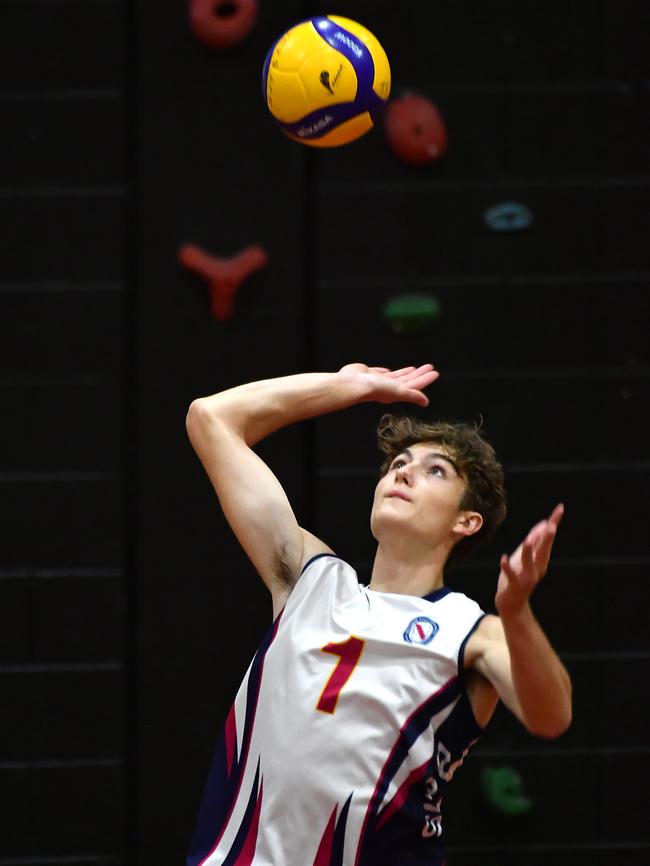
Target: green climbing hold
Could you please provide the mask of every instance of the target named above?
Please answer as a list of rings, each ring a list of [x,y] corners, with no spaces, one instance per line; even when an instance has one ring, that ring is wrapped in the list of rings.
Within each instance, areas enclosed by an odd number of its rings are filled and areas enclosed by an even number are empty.
[[[383,318],[395,333],[401,334],[422,332],[440,315],[441,307],[439,300],[433,295],[427,294],[404,294],[391,299],[383,308]]]
[[[521,777],[517,771],[511,767],[491,768],[487,767],[481,772],[481,787],[483,794],[492,807],[504,814],[512,816],[522,815],[530,811],[533,805],[531,800],[525,796],[523,784]]]

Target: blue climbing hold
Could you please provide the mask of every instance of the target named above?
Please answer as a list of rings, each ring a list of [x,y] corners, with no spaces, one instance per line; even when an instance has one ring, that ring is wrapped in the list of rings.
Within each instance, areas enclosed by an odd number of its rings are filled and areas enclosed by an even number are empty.
[[[510,201],[501,203],[490,208],[485,211],[484,218],[486,224],[492,231],[499,232],[513,232],[522,231],[528,229],[534,221],[534,216],[532,212],[526,205],[516,202]]]

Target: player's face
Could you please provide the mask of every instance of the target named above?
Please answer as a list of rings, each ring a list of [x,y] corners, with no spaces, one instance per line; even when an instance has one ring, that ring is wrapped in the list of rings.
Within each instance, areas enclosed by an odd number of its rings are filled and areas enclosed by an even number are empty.
[[[371,517],[371,527],[376,539],[381,540],[383,534],[398,528],[411,538],[417,538],[427,545],[436,545],[448,538],[461,513],[460,504],[466,485],[450,452],[442,446],[435,443],[418,443],[412,445],[393,460],[388,472],[377,483]]]

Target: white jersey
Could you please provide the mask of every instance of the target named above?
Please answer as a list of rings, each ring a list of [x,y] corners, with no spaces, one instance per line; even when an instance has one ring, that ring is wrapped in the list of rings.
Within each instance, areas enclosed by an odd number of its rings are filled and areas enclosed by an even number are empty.
[[[250,665],[227,720],[209,777],[188,860],[188,866],[403,866],[431,866],[442,862],[442,798],[446,784],[482,731],[473,717],[462,679],[462,655],[466,640],[483,615],[477,603],[444,587],[424,598],[372,591],[360,585],[354,570],[338,557],[323,553],[309,561],[283,609]]]

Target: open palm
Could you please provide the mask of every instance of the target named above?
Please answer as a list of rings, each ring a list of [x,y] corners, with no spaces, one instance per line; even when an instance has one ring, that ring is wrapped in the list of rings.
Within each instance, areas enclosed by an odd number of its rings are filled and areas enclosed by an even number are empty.
[[[532,592],[546,572],[557,529],[564,513],[564,506],[560,504],[555,507],[549,518],[541,521],[532,528],[522,543],[509,558],[505,553],[500,559],[500,572],[495,600],[496,607],[501,617],[517,613],[527,602]]]
[[[402,402],[409,402],[425,407],[429,405],[429,400],[422,390],[438,378],[439,374],[430,363],[416,367],[412,366],[393,371],[383,367],[370,367],[361,363],[350,363],[341,368],[339,374],[345,376],[363,376],[372,387],[372,391],[366,400],[383,403]]]

